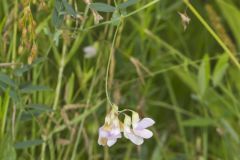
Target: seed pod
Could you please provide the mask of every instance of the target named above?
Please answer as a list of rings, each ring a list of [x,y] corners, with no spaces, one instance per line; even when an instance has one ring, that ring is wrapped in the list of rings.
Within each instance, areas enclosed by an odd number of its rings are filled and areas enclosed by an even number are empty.
[[[23,19],[20,19],[18,24],[20,29],[23,29],[24,25]]]
[[[37,45],[34,43],[31,49],[31,53],[34,55],[38,54],[37,53]]]
[[[32,64],[33,60],[33,58],[31,54],[28,58],[28,64]]]
[[[34,31],[36,27],[36,21],[34,19],[32,22],[32,27]]]
[[[18,54],[21,55],[23,53],[24,49],[22,44],[21,44],[18,49]]]
[[[22,39],[25,40],[27,39],[27,29],[25,28],[23,28],[22,33]]]
[[[28,25],[27,29],[28,33],[32,33],[32,25]]]

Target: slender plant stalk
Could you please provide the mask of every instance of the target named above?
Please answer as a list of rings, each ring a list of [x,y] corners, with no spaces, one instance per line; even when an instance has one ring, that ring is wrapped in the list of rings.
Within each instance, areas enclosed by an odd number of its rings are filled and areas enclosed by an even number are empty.
[[[124,16],[124,18],[130,17],[131,16],[149,7],[159,2],[161,0],[154,0],[148,3],[142,7]]]
[[[10,98],[9,95],[9,89],[5,92],[3,100],[0,96],[1,100],[0,101],[0,108],[1,106],[0,111],[1,111],[0,114],[0,125],[1,129],[0,134],[0,140],[4,137],[5,125],[6,127],[7,114],[9,103]]]
[[[65,59],[67,50],[67,46],[65,45],[64,44],[63,48],[61,60],[60,65],[57,84],[56,91],[56,93],[54,102],[53,106],[53,110],[56,110],[58,105],[61,88],[62,82],[63,73],[65,65]]]
[[[13,34],[13,42],[12,57],[12,62],[15,63],[16,59],[16,54],[17,50],[16,52],[17,48],[17,28],[18,24],[17,21],[14,21]],[[14,19],[17,19],[18,13],[18,0],[15,1],[14,15]]]
[[[139,12],[140,12],[149,7],[159,2],[161,0],[155,0],[153,1],[152,1],[148,3],[142,7],[134,11],[129,13],[126,15],[122,15],[121,18],[127,18],[133,15],[138,13]],[[109,21],[105,21],[103,22],[89,27],[83,28],[80,27],[78,30],[79,31],[88,31],[95,28],[102,26],[107,25],[112,23],[112,20],[107,20]],[[65,29],[69,29],[74,30],[77,28],[62,28]]]
[[[58,76],[57,87],[56,87],[54,104],[53,105],[53,110],[56,110],[57,108],[57,107],[59,100],[60,93],[61,89],[62,81],[63,73],[65,65],[65,60],[67,49],[67,47],[65,43],[62,50],[62,54],[61,58],[59,71]],[[45,158],[46,143],[45,142],[42,146],[41,153],[41,160],[44,160]],[[51,125],[51,121],[49,119],[47,126],[47,133]],[[51,156],[52,158],[54,154],[52,152]],[[47,136],[46,139],[49,139]]]
[[[109,95],[108,90],[108,85],[109,71],[111,63],[111,60],[113,56],[114,51],[114,47],[116,40],[117,35],[119,28],[120,24],[118,24],[116,31],[115,31],[112,43],[109,57],[108,61],[106,74],[105,81],[105,92],[107,99],[108,103],[112,106],[113,106],[113,104]]]
[[[187,142],[185,131],[183,126],[182,121],[181,113],[179,112],[179,108],[178,108],[179,106],[173,89],[169,78],[167,74],[165,77],[165,79],[167,86],[169,92],[170,98],[173,104],[174,110],[176,110],[175,113],[176,118],[180,133],[183,138],[183,143],[184,151],[187,155],[187,158],[191,158],[189,156],[189,152]]]
[[[190,0],[183,0],[184,2],[189,8],[192,12],[202,24],[206,29],[213,37],[223,49],[229,56],[230,58],[236,66],[239,70],[240,68],[240,64],[236,57],[234,55],[230,50],[224,43],[220,38],[208,24],[198,12],[194,7],[189,1]]]

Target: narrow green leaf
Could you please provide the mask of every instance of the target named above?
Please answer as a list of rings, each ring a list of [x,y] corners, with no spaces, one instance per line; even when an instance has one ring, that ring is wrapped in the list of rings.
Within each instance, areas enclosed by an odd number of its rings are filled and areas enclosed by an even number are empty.
[[[183,125],[189,127],[204,127],[212,125],[216,124],[215,123],[215,121],[209,118],[196,118],[192,119],[186,120],[182,122]]]
[[[202,97],[205,92],[209,84],[210,76],[210,66],[209,59],[208,55],[205,55],[200,66],[198,74],[198,83],[200,94]]]
[[[29,65],[24,65],[24,66],[15,70],[14,73],[16,76],[22,76],[24,72],[26,72],[30,70],[31,68],[31,66]]]
[[[72,101],[72,100],[74,93],[74,83],[75,75],[76,74],[72,73],[70,78],[69,78],[68,82],[66,86],[65,93],[65,99],[67,103],[71,103]]]
[[[238,45],[239,48],[240,46],[240,34],[239,30],[240,26],[240,21],[238,20],[240,15],[240,11],[238,7],[232,3],[228,2],[229,1],[220,0],[216,0],[216,2],[222,12],[223,15],[225,19],[224,20],[226,21],[230,28],[233,34],[232,34],[236,40]]]
[[[19,101],[19,97],[17,93],[16,89],[11,88],[9,92],[9,94],[11,98],[13,101],[14,102],[18,102]],[[10,87],[6,86],[8,85],[0,81],[0,94],[2,90],[2,92],[7,92],[7,89]]]
[[[120,22],[120,16],[121,16],[118,11],[115,11],[112,16],[111,19],[112,24],[115,26],[117,26]]]
[[[6,84],[1,81],[0,82],[0,89],[4,91],[6,90],[7,86],[7,84]]]
[[[10,96],[13,101],[13,102],[17,103],[15,102],[19,102],[19,98],[20,100],[18,93],[17,95],[17,91],[16,90],[12,90],[11,88],[10,92]]]
[[[59,13],[63,11],[64,9],[63,3],[62,0],[55,0],[54,7],[57,11]]]
[[[126,2],[124,2],[118,5],[118,8],[123,9],[124,9],[133,5],[137,3],[138,2],[140,1],[138,0],[129,0]]]
[[[16,86],[15,82],[11,79],[10,80],[9,76],[3,73],[0,73],[0,81],[10,86],[15,88]]]
[[[235,142],[239,143],[239,136],[237,135],[239,135],[237,131],[231,126],[227,120],[223,119],[221,119],[221,122],[223,126],[226,131],[231,137],[233,139],[234,139]]]
[[[223,54],[219,59],[214,69],[213,74],[213,85],[216,86],[220,83],[223,77],[226,72],[227,69],[229,65],[228,62],[229,58],[227,54]]]
[[[40,85],[33,85],[30,84],[26,85],[20,87],[20,92],[23,93],[30,93],[38,91],[50,91],[51,89],[49,87]]]
[[[57,10],[56,8],[53,9],[52,18],[52,23],[54,27],[59,28],[63,23],[64,19],[64,15],[60,15]]]
[[[69,3],[65,0],[61,1],[63,2],[63,5],[67,13],[72,16],[75,17],[77,16],[77,14],[70,4],[67,4]]]
[[[47,59],[44,57],[39,57],[41,58],[37,58],[36,61],[35,59],[31,65],[25,65],[20,68],[15,69],[14,74],[17,76],[21,76],[26,72],[33,68],[35,66],[39,64],[40,63],[41,63]]]
[[[31,120],[38,117],[39,116],[44,113],[49,112],[53,112],[54,110],[47,106],[42,104],[28,104],[30,105],[26,105],[24,109],[26,109],[22,112],[20,120],[22,121],[26,121]]]
[[[195,78],[194,75],[193,75],[188,71],[186,71],[180,68],[181,69],[177,68],[179,69],[175,69],[173,70],[176,75],[178,76],[181,81],[185,83],[185,85],[189,87],[189,88],[195,92],[197,92],[198,86]]]
[[[4,134],[6,124],[7,118],[7,114],[10,100],[9,91],[9,87],[4,94],[3,103],[0,104],[1,109],[0,118],[0,125],[1,129],[0,132],[1,130],[0,135],[0,137],[1,139]]]
[[[48,106],[41,104],[30,104],[25,106],[26,109],[30,109],[35,110],[41,112],[53,112],[54,110]]]
[[[19,142],[15,144],[15,148],[18,149],[23,149],[35,146],[40,145],[44,143],[44,141],[40,139],[35,139],[37,140],[30,140],[22,142]]]
[[[47,60],[47,57],[38,57],[40,58],[36,58],[31,65],[32,66],[38,65],[39,64]]]
[[[16,160],[16,152],[12,143],[12,141],[10,137],[6,136],[4,138],[0,139],[0,160]]]
[[[21,121],[28,121],[36,118],[41,115],[42,112],[38,110],[29,110],[27,111],[23,111],[20,118]]]
[[[112,6],[105,3],[91,3],[89,7],[92,9],[97,10],[95,11],[106,12],[113,12],[117,9],[116,8]]]

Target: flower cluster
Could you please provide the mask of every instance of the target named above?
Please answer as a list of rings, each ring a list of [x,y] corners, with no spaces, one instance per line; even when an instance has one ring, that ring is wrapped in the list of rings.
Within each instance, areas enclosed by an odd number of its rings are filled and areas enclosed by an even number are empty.
[[[101,127],[99,129],[99,133],[98,144],[101,145],[110,147],[116,143],[118,138],[121,138],[122,136],[121,132],[123,132],[124,137],[128,139],[132,142],[137,145],[141,145],[144,141],[144,139],[148,139],[152,137],[153,133],[149,130],[145,128],[147,128],[151,126],[156,122],[150,118],[144,118],[140,120],[139,116],[137,112],[131,111],[132,113],[132,117],[126,114],[124,114],[125,118],[124,119],[124,123],[120,121],[118,117],[119,113],[122,113],[122,111],[118,111],[118,107],[114,104],[113,107],[111,111],[106,115],[105,120],[105,124]]]

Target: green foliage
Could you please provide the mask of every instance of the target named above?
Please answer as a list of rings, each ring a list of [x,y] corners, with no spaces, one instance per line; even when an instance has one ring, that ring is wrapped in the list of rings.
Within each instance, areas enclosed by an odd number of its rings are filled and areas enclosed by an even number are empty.
[[[16,160],[16,153],[13,145],[12,142],[11,138],[8,136],[3,137],[5,138],[0,139],[0,160]]]
[[[74,17],[75,19],[77,16],[77,14],[70,4],[65,0],[55,0],[55,4],[52,15],[52,24],[57,28],[61,27],[61,24],[62,26],[64,20],[64,16],[65,12],[69,15]]]
[[[202,61],[198,72],[198,84],[201,97],[202,95],[203,97],[203,95],[208,87],[210,78],[210,66],[208,54],[207,56],[206,54]]]
[[[62,0],[63,5],[67,13],[72,16],[76,18],[77,17],[77,13],[75,11],[72,7],[71,4],[70,6],[66,0]]]
[[[4,95],[0,97],[0,141],[4,139],[5,125],[6,127],[7,113],[8,111],[10,98],[9,93],[9,88],[4,94]]]
[[[214,67],[213,74],[213,78],[212,76],[213,81],[213,85],[216,86],[219,84],[220,84],[220,83],[224,76],[228,67],[229,67],[229,63],[228,62],[229,58],[228,55],[224,54],[219,58],[219,60],[217,62],[216,66]]]
[[[227,22],[232,31],[236,41],[237,41],[238,48],[239,46],[240,48],[240,34],[239,30],[240,26],[240,21],[236,21],[240,15],[240,11],[239,8],[237,8],[234,4],[230,3],[220,0],[216,0],[216,1],[218,5],[222,11],[223,16],[224,14],[225,19]]]
[[[0,81],[7,85],[12,86],[10,87],[16,88],[17,85],[16,84],[13,80],[9,78],[9,76],[3,73],[0,73]]]
[[[50,91],[49,87],[45,86],[37,85],[33,85],[30,84],[26,85],[20,86],[20,93],[30,93],[38,91]]]
[[[209,118],[194,118],[196,119],[191,119],[183,121],[183,125],[187,127],[206,127],[210,125],[214,125],[215,123],[215,121]]]
[[[32,140],[21,142],[16,143],[15,146],[16,149],[23,149],[35,146],[40,145],[43,143],[44,143],[44,141],[39,139],[35,139],[37,140]]]
[[[127,1],[122,3],[118,5],[118,8],[121,9],[126,9],[126,8],[131,6],[139,2],[139,0],[129,0]]]
[[[240,37],[239,26],[240,5],[238,1],[231,0],[199,1],[180,1],[158,0],[149,1],[131,0],[101,1],[88,1],[52,0],[46,1],[45,8],[37,1],[33,1],[29,4],[33,17],[36,22],[36,44],[38,49],[37,57],[32,64],[23,64],[30,53],[18,54],[18,49],[22,42],[22,31],[18,18],[23,15],[22,1],[2,0],[0,4],[0,123],[1,130],[0,147],[0,160],[30,159],[57,160],[102,159],[130,160],[139,159],[165,160],[180,159],[184,160],[193,159],[221,159],[236,160],[240,159],[239,119],[240,115],[240,78],[239,69],[234,66],[233,59],[239,60]],[[138,111],[142,116],[153,118],[156,123],[151,129],[154,134],[153,138],[146,140],[143,145],[138,147],[125,140],[119,140],[112,148],[104,148],[98,145],[98,129],[104,122],[109,107],[106,101],[105,88],[107,64],[110,52],[114,53],[110,66],[108,84],[108,92],[112,101],[119,105],[121,109],[128,108]],[[182,25],[182,20],[178,12],[185,13],[186,2],[190,2],[193,8],[187,7],[186,14],[191,20],[185,32]],[[232,46],[237,49],[237,54],[222,48],[229,38]],[[88,58],[84,50],[88,47],[96,51],[96,55]],[[206,5],[210,5],[218,17],[214,17],[205,9]],[[212,36],[222,32],[226,33],[226,39],[217,39]],[[113,38],[118,27],[115,44]]]
[[[116,8],[110,5],[103,3],[99,3],[101,2],[97,3],[91,3],[89,7],[97,11],[104,12],[113,12],[117,9]]]

